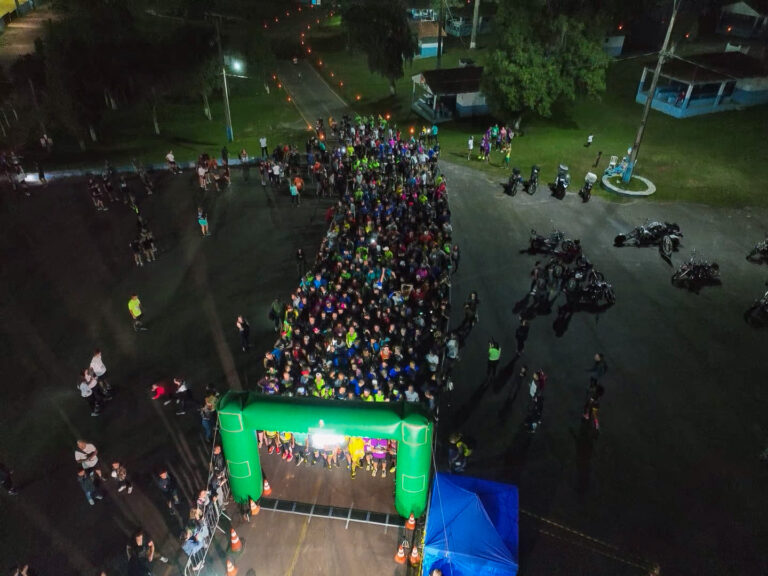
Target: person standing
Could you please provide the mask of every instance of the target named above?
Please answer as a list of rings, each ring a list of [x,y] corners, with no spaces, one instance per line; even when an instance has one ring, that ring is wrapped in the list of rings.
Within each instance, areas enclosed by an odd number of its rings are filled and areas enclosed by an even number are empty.
[[[595,161],[592,167],[597,169],[602,156],[602,151],[598,151]]]
[[[259,141],[261,149],[261,156],[263,159],[268,157],[267,137],[260,137]]]
[[[306,271],[306,261],[304,252],[302,248],[298,248],[296,254],[297,271],[300,278],[303,277]]]
[[[226,146],[226,145],[222,148],[221,152],[222,162],[224,166],[228,166],[228,156],[229,152]]]
[[[294,207],[298,207],[300,204],[300,199],[298,187],[295,182],[291,182],[289,187],[290,191],[291,199]]]
[[[200,410],[201,416],[201,423],[203,428],[206,441],[210,443],[213,439],[213,435],[216,427],[216,413],[217,397],[212,394],[206,396],[205,401]]]
[[[131,494],[133,490],[132,483],[127,473],[127,469],[118,461],[114,461],[112,464],[112,469],[110,473],[110,476],[117,481],[119,485],[118,492],[122,492],[127,489],[127,494]]]
[[[451,257],[452,269],[451,274],[458,272],[459,268],[460,256],[460,250],[458,244],[454,244],[451,250]]]
[[[274,325],[274,332],[279,332],[282,320],[283,310],[283,305],[279,297],[276,297],[273,301],[270,308],[269,314],[269,318],[273,321]]]
[[[489,342],[488,353],[488,360],[487,365],[486,380],[494,379],[496,376],[498,365],[500,361],[501,347],[492,337]]]
[[[176,411],[175,413],[177,416],[186,414],[186,405],[193,402],[192,394],[185,379],[181,377],[175,377],[173,380],[173,385],[174,389],[173,396],[176,406]]]
[[[198,207],[197,221],[201,229],[202,236],[205,237],[210,236],[209,227],[207,216],[202,207]]]
[[[594,430],[594,431],[599,433],[600,427],[598,415],[600,407],[600,399],[604,393],[604,387],[593,380],[590,384],[587,395],[587,401],[586,401],[582,418],[590,424]]]
[[[95,505],[94,499],[102,500],[103,497],[92,477],[86,473],[85,469],[80,469],[77,473],[78,481],[83,491],[88,502],[91,506]]]
[[[243,315],[239,315],[236,320],[236,327],[239,333],[242,351],[245,352],[249,349],[249,340],[250,328],[249,324]]]
[[[128,558],[129,568],[129,573],[142,576],[152,576],[152,571],[151,564],[154,558],[155,552],[155,547],[153,541],[145,537],[144,532],[140,529],[134,534],[132,539],[126,547],[126,553]]]
[[[180,502],[177,485],[175,479],[169,474],[167,470],[163,468],[160,470],[155,479],[156,484],[164,496],[171,516],[178,517],[178,513],[175,508]]]
[[[15,489],[12,478],[12,470],[10,470],[2,463],[0,463],[0,485],[7,491],[8,495],[13,496],[18,494],[18,491]]]
[[[517,344],[517,355],[520,356],[524,349],[526,340],[527,340],[529,332],[529,326],[527,321],[524,317],[520,319],[520,324],[516,330],[515,335],[516,340]]]
[[[128,309],[133,321],[133,326],[135,331],[146,330],[142,322],[143,313],[140,300],[137,294],[133,293],[128,303]]]
[[[102,473],[98,465],[98,451],[95,445],[84,440],[77,440],[75,452],[74,451],[75,460],[90,477],[95,473],[98,477],[102,478]]]
[[[473,152],[474,146],[474,137],[470,136],[467,143],[468,147],[468,151],[467,160],[470,160]]]
[[[92,357],[90,364],[90,369],[95,377],[97,378],[99,385],[105,392],[111,388],[106,378],[107,369],[102,358],[102,353],[100,349],[96,348]]]
[[[603,378],[606,373],[608,368],[603,353],[598,352],[594,354],[593,361],[593,365],[589,372],[590,378],[590,382],[595,384],[599,383],[600,379]]]
[[[249,170],[250,168],[248,160],[248,155],[246,149],[242,148],[239,154],[239,159],[241,164],[243,177],[244,181],[249,181]]]
[[[584,147],[590,147],[593,142],[594,135],[591,133],[587,136],[587,139],[584,145]]]
[[[91,416],[94,417],[99,416],[99,406],[95,390],[99,381],[91,374],[90,369],[85,369],[81,374],[81,380],[78,386],[82,399],[83,397],[88,404],[91,412]]]

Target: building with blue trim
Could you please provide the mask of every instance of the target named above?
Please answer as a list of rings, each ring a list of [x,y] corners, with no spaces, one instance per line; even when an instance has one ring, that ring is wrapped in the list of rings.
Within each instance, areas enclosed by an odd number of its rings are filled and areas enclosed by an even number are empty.
[[[664,65],[652,101],[652,108],[676,118],[682,118],[744,108],[768,103],[768,71],[762,62],[738,51],[695,55],[684,59],[675,56]],[[636,95],[636,102],[645,105],[653,73],[652,68],[644,67]]]
[[[454,115],[461,118],[466,117],[487,115],[489,111],[485,97],[480,89],[483,67],[468,65],[454,68],[426,70],[411,77],[413,86],[411,105],[412,110],[420,116],[430,122],[437,123],[451,120]],[[420,93],[417,98],[417,89]]]

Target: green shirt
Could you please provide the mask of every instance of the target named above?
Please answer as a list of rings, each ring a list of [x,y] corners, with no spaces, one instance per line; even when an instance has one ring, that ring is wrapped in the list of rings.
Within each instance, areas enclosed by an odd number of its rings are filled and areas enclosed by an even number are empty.
[[[500,347],[495,347],[491,346],[489,347],[488,356],[488,360],[491,361],[498,361],[500,357],[501,349]]]

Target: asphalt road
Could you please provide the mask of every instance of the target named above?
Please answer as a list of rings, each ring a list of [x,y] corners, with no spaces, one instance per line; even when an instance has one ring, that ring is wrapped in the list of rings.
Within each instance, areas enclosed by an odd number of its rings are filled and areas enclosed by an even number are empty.
[[[506,197],[499,186],[479,173],[443,162],[443,169],[448,178],[455,237],[464,252],[461,267],[453,284],[454,321],[460,321],[462,300],[472,289],[480,292],[480,318],[463,353],[455,379],[457,388],[442,429],[458,428],[475,438],[478,446],[470,473],[518,484],[523,508],[661,565],[662,574],[761,574],[767,568],[764,551],[767,505],[761,495],[768,471],[756,458],[766,443],[764,364],[760,359],[767,335],[746,326],[741,314],[762,291],[768,271],[745,261],[744,254],[768,227],[766,212],[638,201],[617,204],[596,198],[586,205],[570,193],[561,203],[542,190],[534,196]],[[524,357],[514,362],[515,302],[525,295],[535,257],[523,254],[531,227],[545,233],[555,227],[580,240],[588,257],[614,286],[618,303],[601,314],[576,313],[560,338],[553,328],[556,313],[533,319]],[[672,270],[653,248],[613,248],[612,238],[649,218],[678,222],[685,236],[682,249],[672,257],[677,266],[695,250],[697,254],[720,263],[723,286],[703,289],[699,295],[670,286]],[[488,337],[500,341],[505,376],[525,364],[532,370],[543,368],[549,375],[542,428],[533,436],[521,428],[527,404],[527,389],[512,390],[511,379],[501,378],[491,387],[481,388]],[[595,442],[582,433],[580,419],[593,354],[599,350],[607,355],[606,393],[601,404],[601,435]],[[547,549],[546,536],[521,533],[521,558],[524,574],[553,574],[539,548]]]

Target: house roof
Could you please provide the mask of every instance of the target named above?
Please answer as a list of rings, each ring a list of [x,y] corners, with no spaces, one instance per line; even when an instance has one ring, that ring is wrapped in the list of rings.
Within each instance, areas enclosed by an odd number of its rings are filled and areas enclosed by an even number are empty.
[[[443,94],[459,94],[477,92],[480,90],[480,84],[483,68],[478,66],[467,66],[463,67],[444,69],[426,70],[421,73],[423,81],[432,93]]]
[[[745,16],[756,17],[760,16],[761,14],[746,2],[741,1],[726,5],[721,8],[721,12],[741,15]]]
[[[411,28],[416,32],[418,39],[427,38],[438,37],[438,23],[429,21],[420,21],[411,23]],[[448,36],[444,28],[441,33],[443,37]]]
[[[690,84],[703,84],[738,79],[764,77],[768,76],[768,71],[761,62],[740,52],[725,52],[721,53],[700,54],[692,56],[685,60],[675,58],[666,62],[662,72],[663,76]]]

